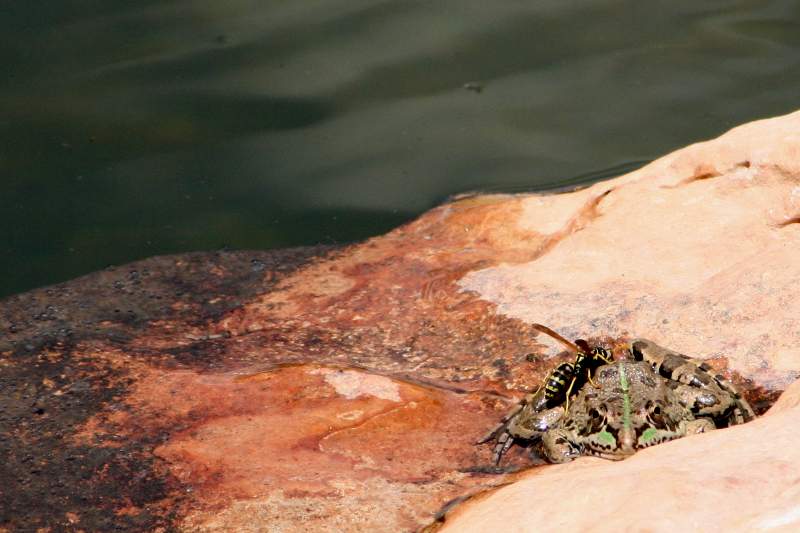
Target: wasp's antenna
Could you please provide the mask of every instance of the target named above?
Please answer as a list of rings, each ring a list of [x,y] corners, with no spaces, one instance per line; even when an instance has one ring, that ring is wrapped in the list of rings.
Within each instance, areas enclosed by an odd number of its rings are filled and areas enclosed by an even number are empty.
[[[569,341],[551,329],[541,324],[536,323],[531,325],[532,328],[540,332],[548,335],[562,343],[577,352],[581,352],[581,349],[573,343]]]

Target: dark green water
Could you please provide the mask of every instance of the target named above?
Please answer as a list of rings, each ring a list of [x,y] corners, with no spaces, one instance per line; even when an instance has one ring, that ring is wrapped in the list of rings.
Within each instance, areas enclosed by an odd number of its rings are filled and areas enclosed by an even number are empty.
[[[474,1],[354,0],[32,1],[0,0],[0,297],[152,255],[230,247],[263,249],[355,240],[384,232],[428,209],[451,194],[475,189],[546,188],[595,179],[655,158],[748,121],[788,113],[800,108],[800,1]]]

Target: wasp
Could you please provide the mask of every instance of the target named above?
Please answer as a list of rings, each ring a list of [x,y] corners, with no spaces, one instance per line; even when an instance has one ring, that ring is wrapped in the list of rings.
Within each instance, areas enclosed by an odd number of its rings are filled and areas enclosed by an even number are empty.
[[[552,408],[564,401],[566,412],[569,408],[569,399],[571,392],[580,390],[587,381],[596,387],[592,381],[592,375],[599,366],[610,363],[613,358],[611,351],[599,346],[591,347],[584,339],[579,339],[572,343],[551,329],[541,324],[532,324],[531,328],[548,335],[575,351],[576,355],[574,361],[562,363],[545,378],[544,385],[544,398],[547,408]]]
[[[592,380],[592,376],[599,367],[612,361],[613,357],[612,351],[598,346],[592,347],[584,339],[579,339],[572,343],[549,328],[540,324],[531,324],[533,328],[552,337],[573,350],[576,354],[574,361],[563,363],[547,375],[538,389],[524,397],[487,435],[476,443],[481,444],[493,439],[497,439],[493,460],[494,465],[498,464],[503,454],[519,439],[528,439],[527,435],[540,435],[569,412],[569,399],[573,391],[578,392],[587,382],[598,388]],[[559,406],[564,402],[564,411],[558,411],[552,408]],[[510,425],[516,426],[514,436],[508,429]]]

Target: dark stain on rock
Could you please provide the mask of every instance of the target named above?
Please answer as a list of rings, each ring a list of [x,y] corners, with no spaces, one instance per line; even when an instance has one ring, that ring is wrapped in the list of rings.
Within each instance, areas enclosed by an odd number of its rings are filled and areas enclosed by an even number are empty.
[[[5,298],[0,303],[0,332],[6,332],[0,339],[0,352],[12,351],[18,357],[52,346],[74,343],[86,338],[99,337],[118,342],[124,342],[139,334],[153,322],[162,320],[188,325],[205,323],[217,319],[259,292],[267,292],[282,279],[315,258],[328,256],[341,247],[319,246],[272,251],[237,251],[223,250],[211,253],[197,253],[156,257],[119,267],[113,267],[64,283]]]
[[[103,435],[85,444],[73,443],[75,431],[91,414],[125,407],[120,401],[125,394],[128,381],[123,372],[110,368],[104,371],[91,362],[71,359],[67,352],[54,357],[38,357],[33,365],[9,364],[6,358],[0,382],[2,402],[0,414],[0,528],[9,526],[11,531],[35,531],[46,527],[52,532],[73,530],[110,531],[117,529],[144,531],[169,524],[176,508],[161,505],[168,495],[177,493],[177,487],[165,473],[163,466],[151,458],[152,439],[145,438],[131,443],[116,442],[113,435]]]
[[[66,283],[6,298],[0,304],[0,416],[0,531],[46,531],[173,531],[171,524],[183,513],[184,489],[153,450],[170,437],[169,428],[99,427],[95,434],[77,437],[91,416],[101,421],[117,412],[131,409],[125,400],[136,377],[121,358],[104,356],[110,347],[124,347],[134,336],[145,335],[154,320],[179,324],[216,319],[316,257],[328,255],[334,250],[321,247],[270,252],[222,252],[153,258],[122,267],[112,268]],[[183,365],[211,366],[218,352],[211,342],[189,350],[189,356],[171,354]],[[185,306],[174,308],[174,302],[183,302]]]
[[[734,381],[739,390],[751,404],[757,415],[760,416],[767,412],[777,401],[783,392],[783,390],[769,389],[759,386],[754,386],[746,380],[740,379]]]

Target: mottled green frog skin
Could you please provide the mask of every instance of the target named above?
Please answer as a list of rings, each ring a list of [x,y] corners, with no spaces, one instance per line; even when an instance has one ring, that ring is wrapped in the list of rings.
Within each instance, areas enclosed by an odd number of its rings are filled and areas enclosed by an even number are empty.
[[[692,412],[671,389],[666,386],[661,377],[655,374],[649,363],[642,361],[621,361],[602,366],[595,372],[594,385],[587,383],[579,392],[568,412],[555,427],[545,432],[543,436],[540,451],[544,458],[553,463],[567,462],[581,455],[592,455],[615,460],[627,458],[640,449],[695,433],[714,429],[714,423],[707,418],[695,419]]]
[[[548,408],[544,385],[527,396],[505,416],[495,428],[479,442],[498,439],[492,463],[498,464],[503,454],[517,441],[537,443],[540,455],[552,463],[568,462],[582,455],[591,455],[616,460],[627,458],[638,450],[687,435],[743,423],[756,418],[753,409],[731,384],[704,362],[675,352],[646,339],[638,338],[628,344],[628,356],[597,368],[591,381],[586,382],[573,398],[569,398],[563,404]]]

